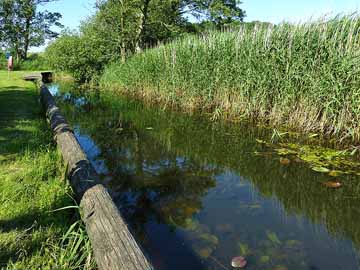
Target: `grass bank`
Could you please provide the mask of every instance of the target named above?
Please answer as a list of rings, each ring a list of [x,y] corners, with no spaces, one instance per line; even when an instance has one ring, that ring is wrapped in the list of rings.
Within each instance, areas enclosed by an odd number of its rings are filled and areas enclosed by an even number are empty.
[[[337,136],[341,139],[360,140],[360,98],[360,17],[355,16],[346,16],[295,25],[285,23],[277,26],[259,25],[253,29],[247,28],[224,32],[211,32],[198,37],[190,36],[133,56],[124,64],[117,63],[108,67],[102,77],[101,83],[104,88],[114,88],[128,95],[136,96],[149,101],[182,108],[187,111],[200,111],[210,113],[213,119],[221,118],[233,120],[248,119],[265,122],[272,125],[282,126],[307,132],[312,132]]]
[[[40,111],[39,98],[37,90],[34,84],[22,80],[23,72],[13,72],[8,79],[8,73],[0,70],[0,197],[0,269],[94,269],[94,265],[91,255],[90,245],[77,213],[72,209],[53,211],[75,204],[71,198],[72,192],[65,180],[65,168],[53,142],[51,133]]]

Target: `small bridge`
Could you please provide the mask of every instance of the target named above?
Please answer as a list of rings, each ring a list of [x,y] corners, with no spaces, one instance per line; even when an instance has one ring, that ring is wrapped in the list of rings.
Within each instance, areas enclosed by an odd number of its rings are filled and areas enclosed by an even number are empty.
[[[32,81],[34,82],[38,81],[42,81],[45,83],[47,83],[52,82],[53,78],[53,72],[51,71],[41,71],[43,72],[39,72],[28,74],[24,76],[24,80],[28,81]]]

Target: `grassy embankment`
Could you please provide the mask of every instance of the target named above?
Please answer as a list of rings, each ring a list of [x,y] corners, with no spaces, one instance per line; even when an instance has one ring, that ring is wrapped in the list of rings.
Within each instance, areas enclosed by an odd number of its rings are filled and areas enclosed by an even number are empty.
[[[69,209],[54,212],[54,210],[69,206],[74,204],[70,196],[71,190],[64,180],[65,168],[52,140],[52,136],[47,124],[40,113],[37,90],[33,83],[26,82],[21,79],[23,72],[13,72],[9,81],[7,72],[0,70],[0,204],[0,269],[7,269],[93,269],[93,263],[91,256],[90,245],[84,230],[78,221],[77,211]]]
[[[102,77],[101,84],[107,88],[113,88],[129,95],[133,95],[149,101],[182,108],[187,111],[200,111],[210,113],[213,119],[221,118],[233,120],[250,119],[305,132],[334,135],[341,139],[360,140],[360,18],[356,16],[344,16],[324,21],[312,22],[297,25],[283,24],[276,26],[260,26],[253,29],[245,28],[227,32],[212,32],[199,37],[191,36],[144,52],[133,56],[123,65],[117,63],[108,67]]]

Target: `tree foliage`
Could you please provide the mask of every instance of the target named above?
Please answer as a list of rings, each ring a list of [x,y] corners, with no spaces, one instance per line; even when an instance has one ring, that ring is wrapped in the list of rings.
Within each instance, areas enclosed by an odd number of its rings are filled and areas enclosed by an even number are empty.
[[[187,33],[201,31],[208,28],[219,28],[235,22],[241,22],[245,14],[239,7],[240,2],[235,0],[132,0],[97,0],[96,5],[97,12],[82,24],[78,32],[74,33],[67,32],[47,49],[47,54],[56,69],[71,71],[77,80],[88,81],[97,77],[108,63],[119,61],[124,62],[127,57],[144,49],[175,38]],[[191,17],[197,17],[202,24],[192,22]]]
[[[190,14],[195,17],[210,22],[214,24],[219,28],[237,21],[242,21],[245,16],[245,12],[240,8],[241,1],[237,0],[180,0],[181,6],[181,12]]]
[[[38,6],[45,4],[56,0],[2,0],[0,4],[0,42],[1,46],[11,48],[16,55],[17,59],[23,60],[27,58],[29,47],[34,46],[40,46],[44,44],[47,39],[51,39],[57,37],[58,33],[52,30],[52,26],[63,27],[59,22],[61,14],[57,12],[39,11]]]
[[[84,82],[92,79],[96,79],[96,77],[103,68],[103,63],[109,61],[104,53],[103,44],[103,40],[99,39],[95,37],[73,32],[64,32],[61,37],[55,42],[49,45],[46,51],[46,57],[50,65],[57,70],[62,71],[70,71],[76,80]]]

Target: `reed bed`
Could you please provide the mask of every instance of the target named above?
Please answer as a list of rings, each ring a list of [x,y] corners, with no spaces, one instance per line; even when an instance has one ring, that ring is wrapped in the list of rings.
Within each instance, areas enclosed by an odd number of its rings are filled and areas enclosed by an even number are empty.
[[[140,97],[148,101],[181,108],[187,111],[200,111],[210,113],[213,119],[222,118],[234,120],[242,119],[262,121],[272,125],[282,125],[307,132],[314,132],[338,136],[341,139],[349,138],[355,140],[360,138],[359,120],[360,112],[360,18],[358,14],[346,16],[339,16],[298,24],[283,23],[279,25],[258,24],[253,29],[245,26],[236,29],[219,32],[214,31],[198,36],[188,36],[132,56],[125,64],[115,63],[107,67],[101,79],[101,86],[115,89],[129,95]]]

